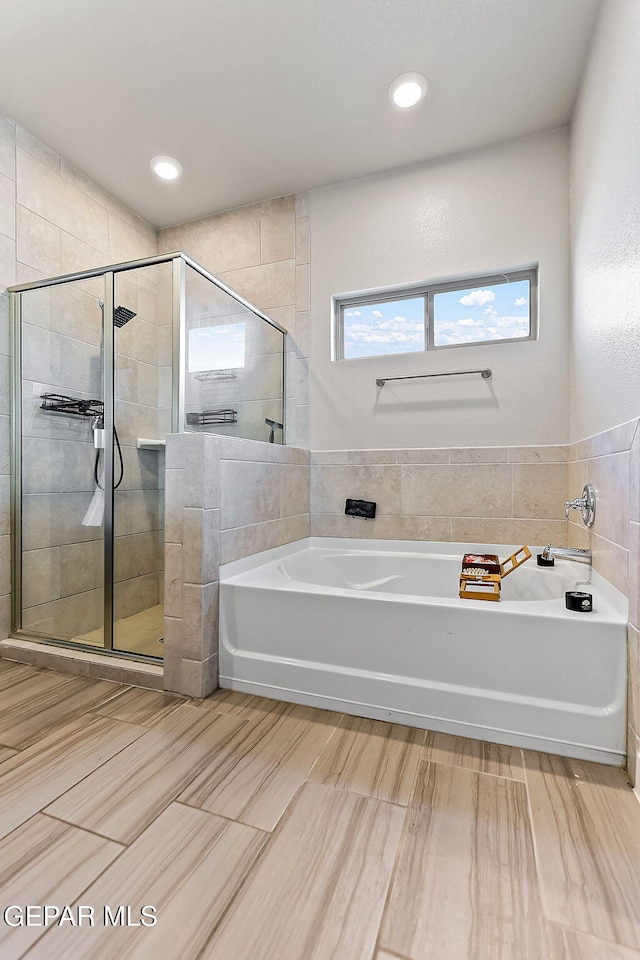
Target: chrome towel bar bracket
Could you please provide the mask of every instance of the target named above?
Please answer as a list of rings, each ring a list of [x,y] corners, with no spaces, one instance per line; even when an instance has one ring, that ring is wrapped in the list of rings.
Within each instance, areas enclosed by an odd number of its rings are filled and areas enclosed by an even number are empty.
[[[484,369],[453,371],[437,373],[399,377],[377,378],[375,383],[379,387],[384,386],[387,382],[391,381],[437,377],[476,374],[480,374],[484,380],[492,377],[492,371],[489,367]]]

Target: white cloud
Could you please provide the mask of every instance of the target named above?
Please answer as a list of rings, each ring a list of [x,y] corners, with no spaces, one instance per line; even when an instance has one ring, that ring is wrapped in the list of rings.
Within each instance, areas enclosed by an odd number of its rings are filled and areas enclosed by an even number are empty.
[[[527,304],[527,299],[523,297],[519,297],[514,301],[514,305],[517,306],[523,306]]]
[[[459,301],[461,305],[468,306],[474,306],[481,307],[495,300],[495,292],[489,289],[476,289],[469,294],[463,297]]]
[[[377,319],[383,319],[384,315],[383,313],[377,310],[373,310],[371,316]]]
[[[344,314],[346,318],[356,317],[360,317],[362,315],[360,311],[356,310],[351,311],[350,309],[349,311],[345,311],[345,314]]]
[[[464,318],[457,321],[457,325],[463,327],[482,326],[485,322],[481,319],[475,319],[468,317],[469,318]]]

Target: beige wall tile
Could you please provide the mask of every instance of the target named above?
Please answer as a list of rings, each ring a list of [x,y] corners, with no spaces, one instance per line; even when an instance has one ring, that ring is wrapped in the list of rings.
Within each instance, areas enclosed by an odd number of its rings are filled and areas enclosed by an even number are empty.
[[[630,476],[629,487],[630,509],[630,519],[636,521],[640,521],[640,426],[636,431],[630,453]]]
[[[16,144],[18,148],[26,151],[49,168],[56,173],[60,173],[60,157],[53,150],[27,130],[17,125],[16,128]]]
[[[120,536],[115,536],[114,549],[115,577],[116,581],[126,580],[163,570],[163,553],[160,549],[161,545],[160,530],[150,532],[144,532],[132,535]]]
[[[295,314],[295,327],[294,340],[300,355],[310,357],[310,324],[309,311],[300,311]]]
[[[628,583],[629,609],[629,621],[635,626],[640,629],[640,524],[632,521],[629,526],[629,579]]]
[[[268,464],[249,461],[234,461],[222,460],[221,465],[221,529],[227,529],[277,519],[280,515],[280,473],[277,467]]]
[[[376,464],[396,464],[396,450],[351,450],[346,452],[346,462],[349,464],[359,465]],[[316,462],[332,462],[327,460],[323,461]]]
[[[450,463],[451,459],[451,450],[447,448],[436,448],[428,449],[418,448],[416,449],[400,449],[396,450],[396,459],[398,463],[409,464],[433,464]]]
[[[296,238],[295,257],[298,264],[310,263],[310,217],[298,217],[295,224]]]
[[[18,203],[91,246],[108,252],[108,213],[105,208],[40,161],[18,147],[17,154],[17,197]]]
[[[0,536],[10,535],[11,530],[10,489],[10,476],[0,476]]]
[[[261,264],[270,263],[275,261],[288,260],[294,258],[296,254],[296,225],[294,212],[292,203],[290,210],[283,210],[265,211],[260,218],[261,238]]]
[[[221,563],[227,563],[266,550],[309,537],[309,514],[304,514],[297,517],[289,517],[228,530],[222,530],[220,543],[221,557]]]
[[[168,252],[182,250],[215,275],[260,264],[260,227],[259,210],[255,206],[249,207],[169,228],[160,231],[158,237],[158,252]]]
[[[508,461],[513,463],[548,462],[566,462],[569,458],[569,448],[565,445],[548,445],[550,446],[518,447],[511,447],[507,448],[508,456]]]
[[[197,584],[183,583],[182,647],[180,653],[182,658],[202,662],[209,657],[217,653],[218,631],[219,590],[218,583]]]
[[[221,280],[260,309],[268,313],[270,307],[280,307],[295,303],[295,260],[288,260],[273,263],[225,272],[219,276]]]
[[[132,224],[109,212],[109,229],[108,252],[115,263],[147,258],[156,254],[156,246],[155,237],[151,238],[148,234],[140,233]]]
[[[310,505],[310,467],[290,464],[283,464],[279,466],[281,486],[280,497],[280,517],[296,516],[309,513]]]
[[[0,233],[11,238],[15,238],[15,181],[0,172]]]
[[[403,516],[396,515],[390,516],[380,515],[371,521],[344,515],[315,513],[311,517],[311,536],[340,537],[362,539],[373,539],[447,542],[451,541],[451,520],[447,517]]]
[[[126,618],[156,605],[159,601],[159,585],[158,574],[152,574],[118,582],[115,586],[114,597],[115,620]]]
[[[12,239],[0,234],[0,293],[4,290],[15,283],[16,271],[15,241]]]
[[[311,478],[311,508],[314,513],[326,513],[343,514],[345,507],[346,498],[369,500],[377,502],[377,514],[397,514],[401,512],[400,481],[400,468],[394,465],[318,465],[313,468]]]
[[[597,535],[592,532],[591,537],[591,547],[593,554],[593,565],[596,570],[623,593],[628,596],[628,575],[629,553],[627,549]]]
[[[628,546],[630,457],[628,451],[616,454],[595,458],[589,462],[589,480],[595,488],[597,500],[596,505],[596,516],[593,528],[593,532],[624,547]]]
[[[589,439],[589,443],[591,450],[590,456],[598,457],[624,451],[629,449],[632,443],[638,424],[638,420],[634,419],[623,424],[620,424]]]
[[[97,539],[82,543],[62,545],[58,550],[60,573],[60,595],[64,597],[95,589],[103,585],[104,572],[103,568],[104,542],[101,534]]]
[[[182,550],[182,544],[172,543],[165,543],[165,563],[164,596],[165,617],[180,618],[182,614],[182,589],[183,585]],[[167,640],[165,635],[165,645]]]
[[[57,599],[61,596],[60,578],[60,555],[58,547],[44,549],[28,550],[23,552],[22,565],[23,593],[22,602],[25,607],[30,607]],[[4,583],[4,589],[0,589],[0,594],[11,592]],[[0,538],[0,542],[4,542],[5,538]]]
[[[514,517],[539,519],[543,518],[564,519],[564,502],[568,498],[567,487],[567,467],[565,463],[530,463],[528,464],[514,464],[512,468],[513,497],[512,505]]]
[[[441,516],[506,517],[511,516],[511,467],[506,464],[475,464],[471,465],[401,465],[402,514]]]
[[[479,448],[468,447],[464,448],[452,448],[450,452],[450,461],[452,464],[481,463],[503,463],[507,461],[507,448],[499,447],[481,447]]]
[[[634,626],[628,625],[628,722],[636,734],[640,727],[640,633]]]
[[[310,266],[303,264],[296,267],[295,275],[296,293],[296,307],[297,311],[308,311],[310,308]]]
[[[560,547],[567,545],[567,524],[563,521],[543,520],[458,518],[453,517],[451,521],[452,529],[451,538],[453,542],[484,544],[496,544],[542,546],[549,542]]]
[[[16,131],[14,122],[9,118],[0,113],[0,172],[11,179],[15,179],[15,139]]]

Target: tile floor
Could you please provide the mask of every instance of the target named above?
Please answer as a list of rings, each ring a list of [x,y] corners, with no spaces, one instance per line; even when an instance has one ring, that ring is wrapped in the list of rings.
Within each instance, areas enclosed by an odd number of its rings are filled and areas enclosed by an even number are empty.
[[[200,702],[106,682],[74,677],[0,660],[0,958],[140,960],[559,960],[640,960],[640,807],[621,770],[221,691]],[[1,918],[6,906],[46,905],[94,908],[94,925],[39,926],[12,927]],[[157,926],[136,925],[146,905],[157,908]],[[104,907],[108,905],[118,925],[104,926]]]
[[[114,649],[147,656],[163,658],[164,650],[161,639],[164,632],[164,607],[161,603],[155,606],[114,622]],[[82,635],[78,639],[87,644],[99,647],[105,646],[102,628]]]

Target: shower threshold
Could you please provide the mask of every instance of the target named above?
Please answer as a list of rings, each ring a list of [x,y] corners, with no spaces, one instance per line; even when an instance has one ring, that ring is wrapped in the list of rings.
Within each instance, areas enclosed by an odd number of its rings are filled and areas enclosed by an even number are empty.
[[[125,651],[129,653],[159,658],[163,658],[163,645],[161,640],[164,630],[164,608],[162,603],[125,618],[114,621],[114,649]],[[82,644],[103,648],[103,631],[99,629],[76,637]]]

